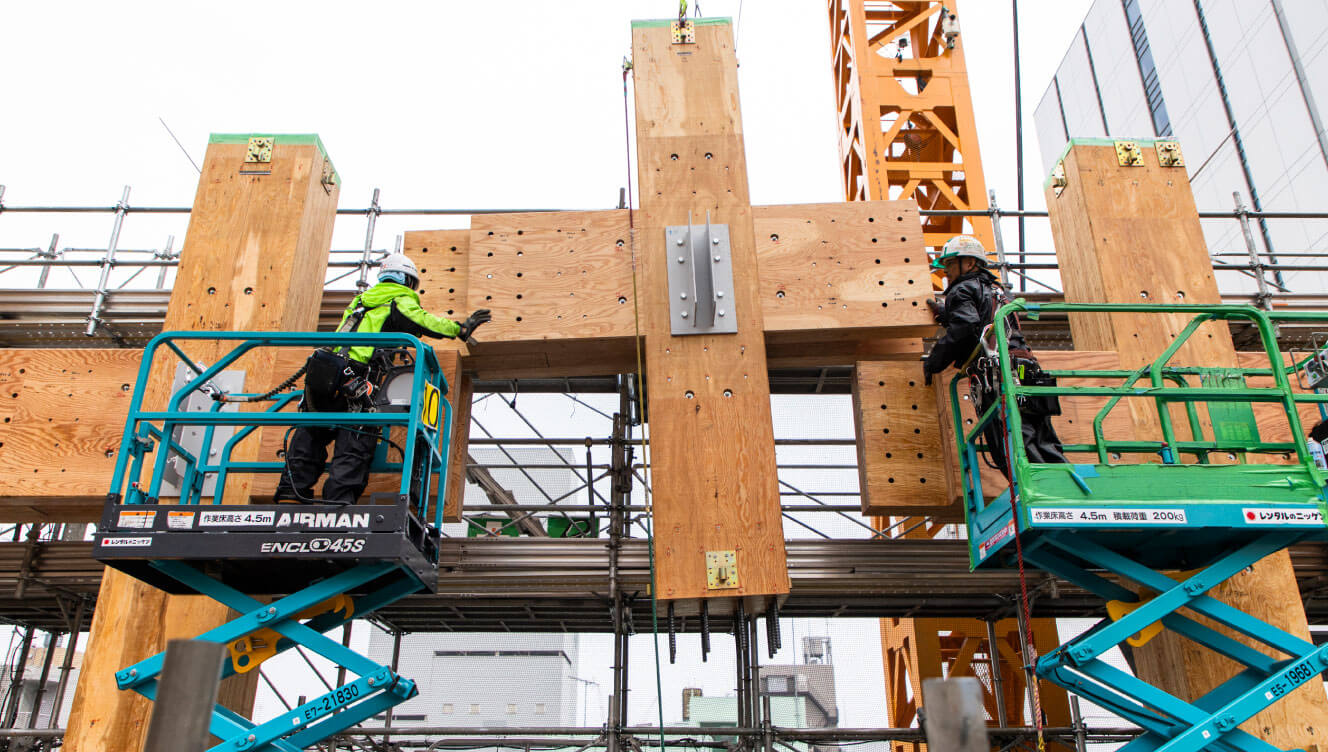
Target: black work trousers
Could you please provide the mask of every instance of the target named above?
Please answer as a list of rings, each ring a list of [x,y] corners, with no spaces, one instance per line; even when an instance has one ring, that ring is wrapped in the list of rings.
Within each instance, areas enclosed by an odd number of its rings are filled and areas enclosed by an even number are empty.
[[[285,467],[273,499],[314,500],[314,487],[325,468],[329,474],[322,491],[323,500],[330,503],[354,504],[368,484],[370,467],[380,435],[378,426],[346,426],[320,427],[298,427],[292,433],[286,449]],[[330,465],[327,461],[327,445],[336,442]]]
[[[1050,415],[1021,411],[1022,436],[1026,455],[1031,463],[1069,463],[1061,449],[1061,442],[1052,424]],[[1006,424],[999,410],[984,428],[984,437],[993,462],[1005,477],[1009,478],[1010,470],[1006,455]],[[980,417],[998,399],[995,392],[980,391],[976,412]]]

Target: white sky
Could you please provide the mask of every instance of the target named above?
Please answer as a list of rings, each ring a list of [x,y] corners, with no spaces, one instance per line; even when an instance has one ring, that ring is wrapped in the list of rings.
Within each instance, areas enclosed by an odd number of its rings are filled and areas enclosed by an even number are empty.
[[[201,161],[209,132],[319,133],[342,177],[341,206],[363,208],[377,186],[385,208],[609,208],[626,180],[621,61],[630,48],[630,20],[674,14],[676,2],[541,2],[510,0],[502,3],[452,2],[203,4],[177,1],[118,4],[83,2],[8,3],[0,27],[0,62],[6,71],[4,117],[0,117],[0,179],[8,205],[110,205],[131,184],[133,205],[189,205],[198,175],[157,119],[163,117],[195,161]],[[737,24],[740,83],[752,201],[761,204],[841,201],[827,22],[824,0],[702,0],[705,16],[731,16]],[[1010,2],[964,0],[961,18],[987,183],[1007,209],[1015,206],[1014,108]],[[1089,6],[1089,0],[1025,0],[1021,3],[1027,207],[1041,209],[1041,169],[1030,115]],[[872,620],[786,626],[786,647],[810,630],[835,635],[835,655],[845,670],[840,689],[841,725],[883,724],[879,648]],[[0,247],[45,246],[52,232],[62,233],[62,245],[105,246],[110,217],[0,215]],[[707,696],[731,687],[732,652],[717,644],[714,664],[700,666],[694,637],[681,640],[682,665],[666,672],[665,695],[673,709],[681,687],[705,684]],[[182,244],[185,218],[131,216],[121,247],[158,248],[172,232]],[[463,225],[465,219],[381,219],[375,246],[387,248],[401,231]],[[640,640],[633,645],[633,684],[643,696],[653,683],[653,656]],[[334,248],[362,247],[365,227],[357,217],[339,220]],[[1030,246],[1050,247],[1044,224],[1033,223]],[[849,643],[877,650],[876,658],[858,659]],[[635,705],[633,723],[653,720]],[[1006,222],[1007,248],[1014,244],[1013,222]]]

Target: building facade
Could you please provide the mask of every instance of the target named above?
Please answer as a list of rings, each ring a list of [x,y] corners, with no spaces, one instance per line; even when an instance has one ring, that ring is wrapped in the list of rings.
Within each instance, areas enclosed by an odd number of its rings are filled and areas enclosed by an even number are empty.
[[[576,672],[580,641],[577,634],[442,634],[410,634],[402,636],[400,673],[416,681],[420,695],[398,706],[394,713],[393,726],[514,727],[581,725],[582,717],[578,701],[583,693]],[[391,663],[393,640],[391,636],[374,629],[367,652],[372,659],[387,665]]]
[[[1319,212],[1328,209],[1328,133],[1323,128],[1328,100],[1328,0],[1095,0],[1037,107],[1035,120],[1043,166],[1047,174],[1059,160],[1068,139],[1088,137],[1176,139],[1181,146],[1199,211],[1233,211],[1235,191],[1249,208],[1281,212]],[[1296,219],[1253,221],[1250,230],[1257,248],[1287,253],[1277,260],[1290,267],[1319,263],[1289,254],[1328,249],[1328,220]],[[1247,251],[1240,224],[1229,219],[1206,219],[1203,223],[1212,254]],[[1314,272],[1287,270],[1268,277],[1298,292],[1323,292],[1324,275]],[[1217,278],[1223,290],[1254,289],[1250,276],[1228,271]],[[1217,257],[1232,264],[1244,264],[1239,255]]]

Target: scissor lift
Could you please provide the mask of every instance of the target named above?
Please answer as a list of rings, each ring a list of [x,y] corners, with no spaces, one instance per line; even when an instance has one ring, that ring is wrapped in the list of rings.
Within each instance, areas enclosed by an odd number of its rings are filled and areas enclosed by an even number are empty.
[[[210,752],[249,750],[296,752],[415,696],[415,683],[322,634],[420,590],[435,590],[452,411],[446,382],[432,349],[408,334],[205,332],[166,332],[148,342],[139,372],[105,510],[93,544],[96,559],[168,592],[206,595],[242,615],[196,638],[226,644],[229,655],[222,676],[254,670],[266,659],[299,645],[346,669],[353,680],[260,725],[219,705],[213,711],[210,730],[222,742]],[[234,460],[237,447],[261,428],[291,431],[297,426],[359,425],[383,433],[371,471],[400,475],[398,490],[385,503],[335,504],[253,504],[227,495],[228,481],[258,473],[281,473],[281,460]],[[360,346],[397,350],[405,364],[394,370],[393,399],[366,413],[295,412],[302,390],[265,394],[223,391],[224,376],[247,355],[263,349]],[[173,388],[163,410],[144,409],[144,399],[156,354],[165,347],[186,364],[190,376]],[[117,685],[155,699],[164,653],[116,672]],[[233,343],[232,349],[204,368],[184,351],[199,341]],[[390,460],[389,446],[395,446],[398,456]],[[277,596],[269,603],[253,596]],[[164,504],[167,492],[179,498]]]
[[[1209,590],[1268,555],[1301,541],[1326,539],[1324,472],[1314,463],[1296,407],[1315,402],[1323,416],[1328,395],[1293,391],[1292,378],[1321,357],[1316,353],[1301,363],[1285,364],[1274,329],[1281,322],[1328,322],[1326,313],[1273,313],[1246,306],[1030,304],[1021,299],[1002,307],[993,326],[994,344],[983,345],[999,366],[1000,398],[966,430],[960,412],[959,376],[949,385],[963,481],[972,568],[1029,564],[1077,585],[1107,600],[1108,618],[1036,661],[1036,674],[1139,725],[1145,732],[1123,748],[1129,752],[1208,750],[1272,752],[1274,747],[1236,726],[1328,669],[1328,645],[1320,647],[1206,595]],[[1165,352],[1139,370],[1048,371],[1059,380],[1055,386],[1024,386],[1014,376],[1007,347],[1006,316],[1048,313],[1186,314],[1191,320]],[[1102,654],[1124,642],[1140,647],[1165,627],[1238,662],[1245,669],[1200,698],[1187,702],[1103,661]],[[1063,447],[1071,461],[1088,454],[1088,462],[1072,464],[1029,463],[1023,446],[1019,399],[1039,396],[1107,398],[1093,421],[1094,442]],[[1212,368],[1171,365],[1177,353],[1206,321],[1247,321],[1259,335],[1269,363],[1267,368]],[[1104,418],[1126,398],[1145,401],[1155,412],[1161,440],[1109,440],[1103,436]],[[1009,487],[989,501],[983,491],[980,468],[984,426],[1003,423],[1007,456],[1012,457]],[[1283,408],[1292,441],[1262,441],[1253,417],[1253,403],[1270,403]],[[1178,611],[1183,608],[1286,655],[1274,659]],[[1189,437],[1178,438],[1173,413],[1184,411]],[[1272,381],[1271,387],[1249,388],[1249,377]],[[1083,386],[1084,379],[1112,386]]]

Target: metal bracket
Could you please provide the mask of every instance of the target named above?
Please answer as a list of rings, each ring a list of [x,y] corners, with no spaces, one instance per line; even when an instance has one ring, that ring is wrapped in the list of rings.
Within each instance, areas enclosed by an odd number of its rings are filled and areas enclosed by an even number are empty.
[[[217,426],[213,428],[212,440],[209,446],[204,447],[205,426],[179,426],[173,431],[173,440],[204,463],[214,457],[234,434],[236,428],[227,426]],[[181,486],[186,465],[183,457],[174,454],[168,461],[162,476],[160,496],[176,496],[185,493]],[[243,392],[245,374],[244,370],[226,370],[218,374],[211,382],[227,393]],[[183,407],[187,412],[208,412],[216,404],[209,394],[200,390],[190,394]],[[195,372],[183,363],[178,363],[172,387],[172,394],[196,378]],[[214,494],[216,481],[215,474],[209,473],[204,477],[202,495],[209,496]],[[221,411],[238,412],[239,404],[229,403],[222,406]],[[171,452],[164,441],[161,450]]]
[[[692,225],[689,212],[688,225],[666,227],[666,234],[671,322],[671,333],[675,336],[737,333],[736,302],[733,298],[733,278],[728,225],[711,225],[707,211],[705,225]]]
[[[1159,162],[1162,167],[1185,167],[1185,162],[1177,141],[1156,141],[1155,148]]]
[[[274,143],[274,137],[250,137],[248,141],[248,149],[245,158],[245,163],[270,163],[272,160],[272,154]]]
[[[1142,156],[1142,151],[1136,141],[1115,141],[1115,148],[1118,159],[1119,166],[1141,166],[1144,164]]]
[[[337,183],[337,176],[329,158],[325,157],[323,163],[321,179],[321,183],[326,193],[330,194]]]
[[[1057,198],[1061,195],[1067,185],[1067,181],[1064,164],[1063,162],[1058,162],[1051,173],[1050,183]]]
[[[676,20],[671,22],[672,44],[695,44],[695,29],[693,20]]]
[[[713,590],[724,589],[737,589],[739,585],[739,576],[736,561],[736,552],[732,550],[706,551],[707,589]]]

